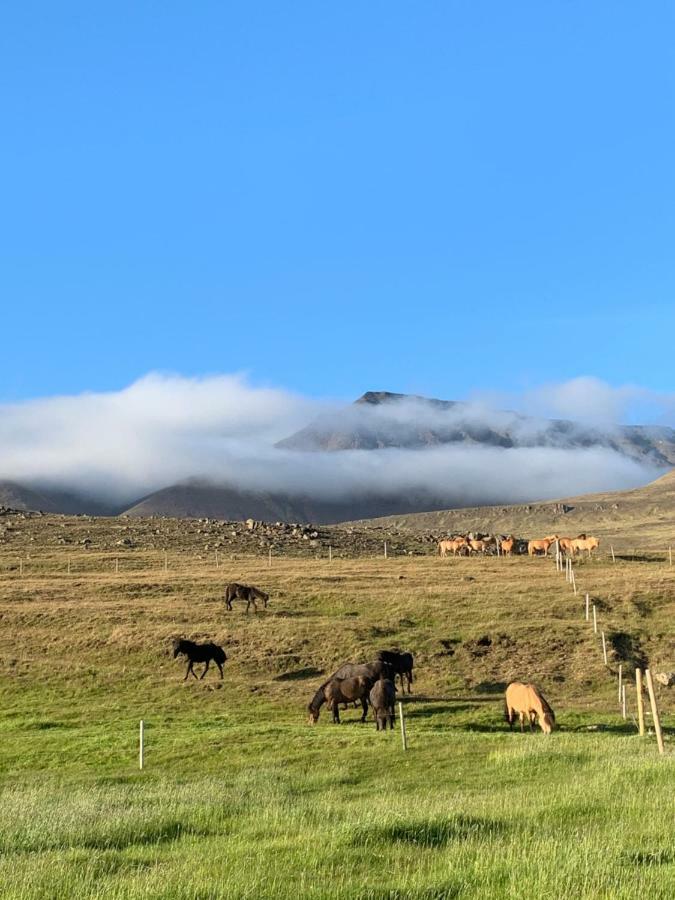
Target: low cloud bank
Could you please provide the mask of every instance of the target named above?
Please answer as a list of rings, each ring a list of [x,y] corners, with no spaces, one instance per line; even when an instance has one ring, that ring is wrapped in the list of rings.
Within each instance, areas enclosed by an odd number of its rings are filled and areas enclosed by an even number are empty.
[[[550,429],[550,423],[488,409],[484,403],[448,408],[408,401],[390,406],[359,405],[346,411],[281,390],[255,387],[238,375],[194,379],[150,374],[122,391],[45,399],[0,407],[0,478],[35,487],[71,490],[123,506],[159,488],[194,478],[236,488],[336,500],[367,495],[441,497],[456,505],[519,501],[638,486],[658,476],[665,469],[624,455],[609,445],[615,426],[598,425],[598,433],[608,435],[608,446],[580,448],[568,445],[568,434],[550,446],[535,446]],[[345,449],[324,453],[274,448],[275,443],[318,417],[323,428],[333,424],[343,430],[355,427],[382,436],[393,429],[397,435],[420,436],[419,445],[429,444],[429,433],[452,434],[458,429],[480,432],[512,432],[517,442],[532,446],[484,446],[480,443],[427,446],[423,449]],[[561,397],[574,398],[580,390],[560,386]]]

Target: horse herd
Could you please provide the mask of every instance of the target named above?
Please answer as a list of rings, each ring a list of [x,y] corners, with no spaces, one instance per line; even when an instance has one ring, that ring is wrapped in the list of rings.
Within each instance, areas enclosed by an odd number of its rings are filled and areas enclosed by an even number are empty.
[[[395,721],[396,679],[400,680],[401,691],[412,691],[414,658],[411,652],[392,649],[379,651],[374,661],[367,663],[346,662],[318,687],[308,705],[308,722],[313,725],[318,722],[321,709],[325,704],[331,712],[333,724],[340,724],[340,706],[346,709],[349,704],[362,707],[361,723],[366,723],[369,706],[372,710],[377,731],[393,730]],[[511,729],[517,715],[522,733],[526,719],[532,732],[536,720],[545,734],[550,734],[555,725],[555,715],[542,693],[533,683],[512,682],[506,689],[504,713]],[[197,679],[193,666],[195,662],[202,662],[206,665],[199,678],[203,679],[209,669],[211,661],[215,662],[223,680],[223,665],[227,657],[222,647],[211,642],[202,644],[179,638],[173,642],[173,656],[185,655],[189,660],[184,680],[191,674]]]
[[[555,534],[539,539],[524,540],[511,535],[507,536],[470,534],[439,540],[438,545],[438,553],[442,558],[450,554],[454,556],[462,555],[467,556],[475,554],[487,555],[492,554],[507,556],[526,553],[530,556],[547,556],[550,548],[557,543],[561,553],[572,558],[586,550],[589,556],[599,547],[599,539],[582,533],[575,538],[563,537]]]

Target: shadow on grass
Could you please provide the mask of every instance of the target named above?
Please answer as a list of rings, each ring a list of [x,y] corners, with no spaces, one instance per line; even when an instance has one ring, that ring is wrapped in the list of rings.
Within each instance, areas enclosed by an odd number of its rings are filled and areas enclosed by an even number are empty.
[[[462,703],[444,704],[436,702],[436,703],[423,707],[411,706],[406,713],[406,717],[410,719],[416,719],[429,718],[441,714],[473,711],[475,707],[473,703]]]
[[[325,674],[323,670],[313,667],[307,667],[300,669],[284,673],[283,673],[275,677],[273,680],[277,682],[282,682],[296,680],[300,680]]]
[[[174,842],[188,836],[210,836],[214,831],[197,828],[177,820],[171,820],[145,824],[139,823],[137,827],[128,827],[106,833],[64,836],[64,842],[55,842],[48,840],[42,842],[38,839],[33,843],[27,845],[19,843],[15,848],[9,841],[2,846],[2,853],[27,853],[61,850],[65,848],[84,850],[122,850],[133,847],[156,846]]]
[[[386,825],[378,825],[364,826],[357,828],[352,836],[351,844],[361,847],[380,843],[407,844],[427,848],[443,847],[452,842],[497,836],[506,830],[506,823],[493,819],[459,815],[448,819],[433,819],[402,822]]]
[[[626,852],[621,855],[621,862],[626,865],[634,866],[635,865],[646,866],[669,865],[675,862],[675,853],[667,850],[659,849],[652,851],[642,851]]]

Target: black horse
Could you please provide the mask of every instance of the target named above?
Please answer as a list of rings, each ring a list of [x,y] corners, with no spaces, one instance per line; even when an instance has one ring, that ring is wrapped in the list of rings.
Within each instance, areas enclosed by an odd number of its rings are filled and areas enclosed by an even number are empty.
[[[408,693],[411,693],[411,685],[413,682],[413,668],[414,662],[412,653],[408,652],[404,652],[398,649],[391,650],[382,650],[378,652],[377,659],[389,666],[394,675],[393,680],[395,681],[396,674],[400,677],[402,691],[405,691],[404,677],[408,681]]]
[[[223,664],[227,658],[223,648],[213,643],[200,644],[179,637],[173,641],[173,653],[174,659],[179,655],[185,655],[189,660],[184,680],[191,674],[196,678],[193,668],[194,662],[205,662],[205,668],[199,679],[203,679],[209,668],[211,659],[215,662],[219,669],[221,679],[223,679]]]

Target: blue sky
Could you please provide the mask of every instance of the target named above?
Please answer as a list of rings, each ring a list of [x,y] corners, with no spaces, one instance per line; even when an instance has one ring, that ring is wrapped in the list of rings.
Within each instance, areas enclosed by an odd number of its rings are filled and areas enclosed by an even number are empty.
[[[461,398],[476,390],[515,392],[584,374],[659,391],[674,391],[671,360],[675,320],[675,126],[672,4],[619,2],[275,3],[26,3],[7,4],[0,25],[0,298],[3,336],[0,402],[89,390],[115,390],[154,370],[194,375],[245,370],[255,384],[280,385],[308,396],[353,397],[370,388]]]

